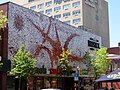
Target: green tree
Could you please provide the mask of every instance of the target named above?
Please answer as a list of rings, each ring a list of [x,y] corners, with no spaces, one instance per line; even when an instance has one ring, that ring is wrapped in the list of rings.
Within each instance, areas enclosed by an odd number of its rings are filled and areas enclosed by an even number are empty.
[[[92,64],[91,61],[92,63],[92,58],[90,53],[89,52],[85,52],[84,59],[84,63],[86,66],[88,71],[94,68],[92,68]]]
[[[63,49],[62,54],[61,52],[60,57],[58,69],[59,69],[61,70],[61,74],[64,75],[71,75],[72,67],[70,64],[69,66],[70,60],[71,51]]]
[[[4,15],[3,16],[3,11],[1,9],[0,14],[0,28],[3,28],[3,24],[6,23],[8,23],[7,17]]]
[[[20,78],[25,78],[25,79],[34,74],[36,62],[36,59],[35,59],[31,57],[29,52],[25,52],[24,50],[24,46],[22,46],[18,51],[12,58],[13,63],[13,67],[11,71],[11,73],[17,75],[19,79]]]
[[[94,69],[94,70],[97,75],[104,74],[108,68],[110,64],[109,59],[108,61],[108,57],[107,48],[103,47],[95,51],[95,55],[92,56],[91,64],[93,65]]]
[[[27,78],[33,75],[35,72],[36,59],[35,59],[31,57],[29,52],[25,52],[24,47],[23,45],[21,48],[20,46],[20,48],[16,54],[12,57],[13,67],[11,71],[11,74],[13,74],[17,76],[16,81],[18,83],[15,83],[15,88],[17,88],[17,90],[27,90]]]

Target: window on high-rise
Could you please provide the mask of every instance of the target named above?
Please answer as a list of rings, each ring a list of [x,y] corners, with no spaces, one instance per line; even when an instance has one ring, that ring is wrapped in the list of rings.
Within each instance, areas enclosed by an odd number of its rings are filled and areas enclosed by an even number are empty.
[[[44,4],[42,4],[44,3],[40,4],[36,7],[39,9],[43,8]]]
[[[61,6],[57,6],[59,7],[55,7],[54,10],[54,11],[58,11],[61,10]]]
[[[65,2],[69,2],[71,0],[62,0]]]
[[[71,5],[74,7],[78,7],[80,5],[80,1],[76,2],[75,2]]]
[[[80,22],[80,18],[76,19],[73,19],[73,24],[76,24]]]
[[[66,12],[68,13],[63,13],[63,17],[67,17],[70,16],[70,12]]]
[[[36,5],[29,8],[32,10],[35,10],[36,9]]]
[[[52,18],[54,17],[50,14],[46,16],[48,16],[48,17]]]
[[[28,0],[28,2],[31,2],[36,0]]]
[[[52,9],[48,9],[47,8],[46,13],[51,13],[52,11]]]
[[[69,24],[70,24],[70,20],[66,21],[64,21],[64,23]]]
[[[63,9],[69,9],[70,8],[70,4],[67,4],[63,6]]]
[[[46,6],[50,6],[52,3],[52,1],[48,1],[50,2],[46,2]]]
[[[62,3],[62,0],[54,0],[54,3],[58,4]]]
[[[57,19],[61,18],[61,14],[57,15],[55,15],[54,18]]]
[[[76,10],[72,12],[73,15],[77,15],[80,14],[80,10]]]
[[[44,14],[44,11],[41,11],[38,13],[43,14]]]

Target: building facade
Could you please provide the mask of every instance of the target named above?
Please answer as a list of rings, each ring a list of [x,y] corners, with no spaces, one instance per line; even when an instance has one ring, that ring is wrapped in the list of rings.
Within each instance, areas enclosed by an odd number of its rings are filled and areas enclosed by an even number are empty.
[[[108,47],[110,46],[109,35],[109,27],[108,10],[108,2],[107,2],[104,0],[11,0],[11,1],[21,5],[23,5],[23,6],[36,11],[40,13],[44,14],[50,17],[52,17],[66,23],[76,27],[78,27],[86,31],[88,31],[94,34],[98,35],[102,37],[102,46]]]
[[[82,68],[85,68],[85,66],[82,61],[86,51],[87,52],[93,53],[93,49],[99,49],[97,48],[101,47],[101,37],[88,32],[82,30],[75,27],[71,26],[59,21],[54,19],[38,13],[23,7],[16,4],[11,3],[8,3],[0,5],[0,9],[1,11],[3,7],[4,9],[4,13],[7,13],[8,21],[8,30],[5,30],[4,34],[7,36],[4,38],[3,39],[5,45],[2,46],[6,47],[4,50],[6,57],[8,57],[10,59],[17,51],[22,44],[26,45],[25,46],[26,51],[29,51],[31,54],[31,56],[36,58],[37,60],[37,67],[41,68],[43,64],[45,67],[46,68],[57,68],[59,57],[62,52],[62,48],[64,48],[66,50],[72,50],[72,60],[71,64],[73,65],[74,63],[77,67],[78,65]],[[6,10],[5,8],[6,6]],[[6,45],[5,43],[6,41]]]
[[[85,52],[90,52],[90,53],[94,52],[92,51],[101,47],[101,37],[97,35],[95,35],[91,33],[72,26],[64,23],[58,20],[48,17],[44,15],[23,7],[19,5],[9,2],[7,3],[0,4],[0,10],[3,10],[3,12],[8,18],[8,26],[7,24],[4,30],[4,28],[0,30],[0,36],[2,36],[2,40],[0,40],[0,52],[0,56],[3,56],[4,58],[8,58],[11,60],[13,55],[17,52],[20,47],[20,46],[24,44],[25,48],[25,51],[29,51],[32,57],[36,58],[37,60],[37,67],[40,68],[44,65],[44,67],[48,70],[52,68],[56,69],[59,64],[59,61],[60,55],[62,52],[62,48],[64,48],[66,50],[72,50],[71,59],[71,63],[70,64],[76,69],[77,65],[78,66],[82,69],[84,69],[86,68],[84,63],[83,61],[83,57],[85,54]],[[6,79],[7,78],[1,76],[1,71],[0,74],[0,89],[1,87],[1,83],[2,83],[6,89]],[[68,84],[69,80],[68,82],[67,80],[67,84],[68,86],[72,86],[75,84],[69,85]],[[1,89],[3,90],[5,90],[5,89]],[[4,76],[7,74],[3,75]],[[1,77],[2,77],[2,81],[1,78]],[[67,87],[65,84],[64,85]],[[3,81],[4,79],[4,83]]]

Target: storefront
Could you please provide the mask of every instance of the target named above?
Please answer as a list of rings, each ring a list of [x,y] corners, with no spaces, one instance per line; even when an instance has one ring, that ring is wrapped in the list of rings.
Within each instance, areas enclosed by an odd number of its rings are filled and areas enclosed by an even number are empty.
[[[53,89],[68,90],[75,90],[76,87],[79,88],[84,88],[84,90],[89,90],[87,89],[91,88],[91,90],[94,90],[94,82],[95,78],[93,76],[87,75],[83,75],[79,76],[79,82],[78,80],[77,84],[75,80],[74,82],[74,77],[72,76],[62,76],[50,74],[39,74],[41,75],[37,75],[29,78],[28,81],[28,90],[39,90],[44,89],[42,90],[47,89]],[[9,76],[7,82],[7,89],[10,90],[8,89],[12,90],[15,90],[15,76]],[[75,82],[76,84],[75,86]]]

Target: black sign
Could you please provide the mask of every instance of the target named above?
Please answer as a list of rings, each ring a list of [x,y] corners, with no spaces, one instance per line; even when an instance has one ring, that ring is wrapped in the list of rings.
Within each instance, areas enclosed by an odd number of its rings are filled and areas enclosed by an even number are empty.
[[[12,70],[11,69],[11,61],[9,60],[5,60],[7,59],[0,61],[0,71],[4,71],[4,72]]]
[[[100,48],[99,45],[99,43],[97,42],[92,41],[88,40],[88,46],[96,48]]]

